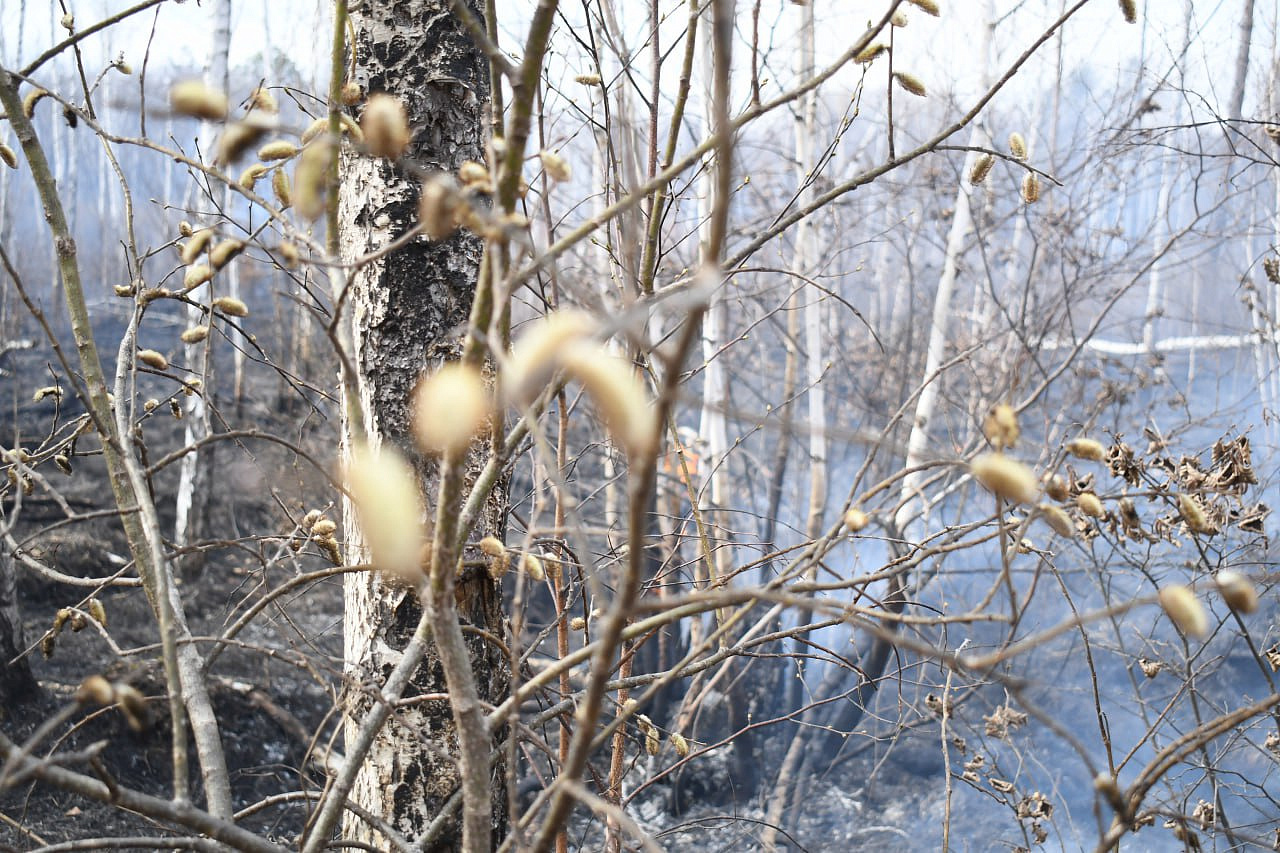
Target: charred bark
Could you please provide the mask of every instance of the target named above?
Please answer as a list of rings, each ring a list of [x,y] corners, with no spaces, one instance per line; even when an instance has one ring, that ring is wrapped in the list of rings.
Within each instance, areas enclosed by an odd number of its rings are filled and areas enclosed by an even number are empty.
[[[388,442],[415,462],[429,515],[440,484],[437,461],[418,454],[410,437],[410,391],[422,375],[457,357],[474,292],[483,245],[474,235],[463,233],[435,242],[422,237],[368,265],[352,278],[348,302],[361,407],[371,447]],[[464,160],[483,160],[483,131],[490,95],[487,60],[471,43],[447,0],[377,0],[360,4],[350,12],[355,34],[355,80],[366,94],[388,93],[406,105],[413,134],[405,159],[425,170],[455,171]],[[456,730],[448,702],[427,700],[398,710],[376,741],[352,791],[352,799],[383,818],[410,840],[420,838],[458,786]],[[345,646],[350,688],[347,710],[349,725],[357,725],[370,706],[372,692],[385,681],[413,633],[422,612],[416,594],[377,573],[348,574],[345,589]],[[340,225],[342,254],[348,260],[382,248],[411,230],[415,223],[420,181],[401,165],[351,152],[343,156]],[[505,632],[500,592],[486,572],[472,570],[457,580],[458,611],[463,620],[498,637]],[[467,642],[481,700],[496,704],[506,696],[509,666],[500,648],[469,632]],[[440,660],[433,648],[415,674],[405,698],[447,690]],[[505,488],[498,488],[473,535],[503,535]],[[507,809],[503,766],[491,769],[495,840],[504,834]],[[461,822],[453,821],[426,850],[452,850],[461,848]],[[386,843],[357,820],[347,826],[346,836],[380,846]],[[348,512],[349,559],[362,560],[364,551],[352,515]]]

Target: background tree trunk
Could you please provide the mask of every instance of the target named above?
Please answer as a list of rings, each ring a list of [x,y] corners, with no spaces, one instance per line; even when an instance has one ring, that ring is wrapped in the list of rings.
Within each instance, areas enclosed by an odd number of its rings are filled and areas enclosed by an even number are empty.
[[[35,697],[38,686],[26,657],[21,655],[25,646],[16,594],[16,578],[12,559],[7,550],[0,550],[0,705],[10,708]]]
[[[422,238],[364,268],[352,279],[348,304],[361,409],[371,448],[389,442],[416,462],[428,507],[435,500],[439,477],[438,464],[417,454],[410,437],[410,392],[421,374],[459,356],[458,328],[467,322],[483,243],[471,233],[462,233],[435,243]],[[385,92],[398,98],[408,109],[414,139],[406,156],[428,169],[454,171],[465,160],[484,160],[483,131],[490,96],[487,61],[473,46],[445,0],[378,1],[362,3],[350,14],[355,33],[356,81],[367,94]],[[411,705],[398,711],[378,737],[352,791],[352,799],[389,822],[410,840],[420,836],[458,786],[455,727],[448,703],[435,701]],[[357,726],[372,702],[368,689],[383,684],[420,619],[419,599],[409,589],[378,573],[349,574],[345,586],[345,655],[349,678],[348,726]],[[351,152],[343,157],[340,239],[345,260],[384,246],[414,227],[419,184],[394,163]],[[458,611],[464,620],[500,636],[504,631],[500,590],[484,571],[472,569],[457,580]],[[481,700],[496,703],[506,696],[508,664],[500,650],[476,637],[467,637]],[[446,691],[439,657],[430,649],[405,696]],[[474,535],[502,534],[506,490],[498,489]],[[503,768],[493,769],[494,837],[503,833],[507,810]],[[350,563],[368,559],[352,512],[345,516]],[[425,849],[449,850],[461,847],[461,823],[455,823]],[[346,830],[349,837],[383,847],[360,820]]]

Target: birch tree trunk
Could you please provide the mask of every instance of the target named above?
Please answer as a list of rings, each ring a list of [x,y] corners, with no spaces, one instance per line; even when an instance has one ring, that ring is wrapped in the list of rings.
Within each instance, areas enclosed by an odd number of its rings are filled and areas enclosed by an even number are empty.
[[[1254,0],[1244,0],[1239,27],[1239,38],[1232,95],[1227,118],[1241,118],[1249,66],[1254,14]]]
[[[468,321],[483,243],[471,233],[432,242],[422,237],[362,268],[351,280],[348,303],[354,348],[352,359],[369,447],[392,444],[415,463],[428,505],[438,493],[439,464],[416,453],[410,435],[410,391],[421,375],[460,355],[454,330]],[[366,93],[390,93],[406,106],[414,138],[406,155],[424,168],[455,171],[464,160],[484,160],[483,131],[490,95],[487,60],[473,46],[446,0],[373,0],[353,9],[355,80]],[[399,708],[378,736],[352,788],[351,799],[388,822],[407,839],[418,839],[458,787],[456,726],[448,702],[422,701]],[[419,622],[421,609],[415,592],[377,572],[348,574],[345,584],[345,653],[348,678],[347,736],[350,741],[372,705],[371,691],[386,681]],[[415,225],[419,183],[387,160],[346,152],[341,165],[340,241],[344,260],[385,247]],[[461,618],[495,636],[505,635],[500,590],[485,571],[472,568],[457,578],[457,607]],[[466,639],[481,701],[497,704],[506,696],[508,663],[498,647],[471,634]],[[404,696],[445,692],[446,686],[438,651],[431,646]],[[474,536],[502,535],[505,489],[496,489]],[[507,810],[503,768],[492,769],[493,838],[504,833]],[[345,513],[349,563],[368,560],[353,512]],[[386,840],[355,819],[345,830],[346,838],[386,849]],[[437,851],[461,849],[461,823],[455,823],[424,849]],[[362,437],[346,435],[348,445]]]
[[[725,363],[727,352],[721,352],[726,340],[728,323],[728,308],[723,287],[718,286],[710,296],[702,333],[702,353],[705,362],[699,435],[706,445],[703,457],[706,491],[711,510],[706,513],[714,547],[725,544],[727,535],[721,510],[727,497],[727,426],[726,422],[728,379]],[[713,212],[717,204],[729,201],[716,198],[714,153],[708,153],[704,161],[698,200],[700,255],[705,255]],[[699,29],[705,63],[703,100],[706,122],[709,127],[714,114],[713,89],[713,28],[708,16]],[[716,547],[716,564],[728,558],[728,551],[722,547]]]
[[[827,496],[825,389],[822,381],[825,368],[822,324],[824,293],[816,287],[808,287],[804,314],[809,435],[810,489],[806,536],[812,540],[821,535]],[[813,143],[817,120],[817,91],[811,89],[801,100],[801,115],[796,127],[796,172],[800,187],[798,205],[803,208],[813,201]],[[798,75],[800,82],[813,78],[815,62],[814,5],[811,1],[800,9],[802,17]],[[796,274],[812,277],[816,260],[816,243],[810,219],[806,217],[797,224],[794,266]]]
[[[180,462],[180,478],[175,500],[175,543],[180,547],[197,540],[203,535],[202,524],[207,503],[205,486],[211,470],[213,444],[186,454]],[[213,347],[216,336],[210,335],[195,354],[201,366],[202,393],[185,396],[184,443],[188,446],[195,445],[210,434],[209,395],[213,394]],[[213,38],[206,78],[210,86],[224,92],[229,90],[229,55],[231,35],[232,0],[218,0],[214,10]],[[212,144],[217,131],[214,123],[202,122],[200,136],[206,151],[214,150]],[[205,322],[203,309],[198,305],[190,303],[186,309],[188,326],[196,326]],[[227,210],[232,196],[228,188],[222,187],[221,209]],[[227,279],[232,280],[235,273],[235,264],[226,269]]]
[[[15,567],[8,551],[0,550],[0,705],[11,708],[37,697],[38,687],[27,659],[22,653],[25,646],[17,598]]]

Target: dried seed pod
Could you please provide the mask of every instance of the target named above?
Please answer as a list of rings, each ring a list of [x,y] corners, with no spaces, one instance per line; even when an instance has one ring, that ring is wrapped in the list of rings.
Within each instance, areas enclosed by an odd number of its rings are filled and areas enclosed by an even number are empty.
[[[343,104],[347,106],[352,106],[356,104],[361,100],[362,94],[361,86],[353,81],[348,81],[343,84],[340,93],[340,98]]]
[[[170,91],[170,104],[175,112],[207,120],[219,120],[226,117],[229,106],[227,96],[223,93],[207,86],[199,81],[192,80],[175,84]]]
[[[76,690],[75,701],[81,705],[93,704],[103,706],[112,705],[115,701],[115,689],[105,677],[99,674],[94,674],[84,679]]]
[[[1072,455],[1081,459],[1100,462],[1106,460],[1106,449],[1102,443],[1090,438],[1076,438],[1067,442],[1065,446],[1067,451]]]
[[[1092,492],[1082,492],[1077,496],[1076,501],[1077,506],[1084,515],[1099,519],[1105,517],[1105,512],[1101,500]]]
[[[22,105],[23,113],[28,119],[34,118],[34,113],[38,102],[50,94],[47,90],[40,88],[35,88],[24,97]]]
[[[157,351],[149,349],[145,349],[137,352],[137,360],[158,371],[164,371],[168,369],[169,365],[166,357]]]
[[[1221,570],[1216,574],[1215,579],[1220,595],[1232,610],[1246,614],[1255,612],[1258,608],[1259,598],[1255,588],[1248,578],[1237,572],[1230,570]]]
[[[0,142],[0,161],[2,161],[8,166],[13,169],[17,169],[18,165],[17,156],[13,149],[6,144]]]
[[[1034,204],[1039,200],[1041,188],[1039,179],[1033,172],[1028,172],[1024,177],[1021,186],[1021,194],[1023,201],[1027,204]]]
[[[461,207],[465,204],[459,195],[457,186],[451,176],[441,173],[429,178],[422,186],[419,202],[419,219],[425,235],[431,240],[445,239],[458,229],[458,214]]]
[[[1038,507],[1040,515],[1055,532],[1064,537],[1071,538],[1076,534],[1075,525],[1069,514],[1056,505],[1041,503]]]
[[[258,149],[257,156],[259,160],[267,162],[290,159],[299,153],[298,145],[286,140],[276,140],[265,144]]]
[[[650,729],[645,736],[645,748],[648,755],[652,756],[656,756],[660,753],[661,745],[661,739],[659,734],[656,729]]]
[[[984,182],[994,167],[995,161],[995,156],[987,152],[976,159],[969,176],[969,180],[972,185],[979,185]]]
[[[100,625],[105,628],[108,624],[107,616],[104,605],[98,598],[94,597],[89,599],[86,605],[89,613],[93,618]]]
[[[500,581],[510,569],[510,556],[504,551],[500,554],[493,557],[488,564],[488,572],[491,578],[495,581]]]
[[[1172,583],[1159,591],[1159,603],[1179,631],[1185,635],[1202,638],[1208,634],[1209,628],[1208,615],[1201,603],[1189,587]]]
[[[633,365],[624,359],[611,354],[602,347],[591,345],[585,342],[568,350],[562,358],[566,370],[585,386],[618,444],[634,458],[642,458],[653,449],[656,422],[647,391],[637,377]]]
[[[502,387],[507,400],[519,406],[528,406],[560,366],[563,354],[592,335],[600,325],[588,314],[577,309],[562,309],[548,314],[531,324],[514,345],[511,356],[504,368]]]
[[[114,685],[116,700],[119,704],[129,726],[136,732],[145,731],[150,725],[150,715],[146,705],[146,701],[142,694],[130,685],[119,683]]]
[[[971,474],[988,490],[1005,499],[1014,502],[1031,502],[1036,498],[1037,482],[1034,473],[1026,466],[999,453],[986,453],[975,458],[970,465]]]
[[[303,146],[307,145],[314,139],[327,131],[329,126],[329,120],[326,116],[314,120],[303,132],[300,136],[300,141]]]
[[[249,121],[239,121],[227,126],[219,139],[215,163],[224,166],[234,163],[246,152],[259,143],[269,128],[259,122]]]
[[[360,124],[368,150],[374,157],[384,157],[394,160],[399,158],[409,145],[411,138],[407,112],[404,106],[398,99],[383,93],[370,96],[361,115]]]
[[[927,92],[924,84],[920,79],[909,73],[905,72],[894,72],[893,77],[902,89],[918,97],[927,97]]]
[[[328,538],[333,537],[337,529],[336,523],[332,520],[326,517],[321,516],[312,522],[308,529],[312,536],[319,538]]]
[[[248,108],[250,111],[257,110],[273,115],[277,114],[279,110],[278,104],[275,98],[268,89],[260,85],[253,90],[248,99]]]
[[[866,512],[857,507],[852,507],[843,515],[843,524],[848,531],[854,533],[858,532],[866,527],[870,519]]]
[[[247,191],[253,191],[257,181],[265,175],[270,168],[261,163],[255,163],[246,168],[241,174],[237,180],[237,185]]]
[[[493,536],[486,536],[480,540],[477,544],[482,553],[490,557],[497,557],[505,555],[506,551],[505,547],[501,541]]]
[[[874,43],[869,45],[854,56],[854,62],[858,64],[868,64],[872,62],[888,51],[888,45],[881,43]]]
[[[997,404],[991,408],[984,420],[983,427],[984,436],[998,450],[1013,447],[1016,443],[1020,435],[1020,431],[1016,413],[1012,407],[1006,404]]]
[[[52,386],[45,386],[38,389],[33,395],[32,402],[37,403],[42,401],[47,397],[53,397],[60,400],[63,394],[63,389],[57,384]]]
[[[317,544],[320,548],[328,560],[334,565],[341,565],[343,560],[339,544],[333,537],[323,537],[316,539]]]
[[[214,236],[213,229],[203,228],[192,232],[187,243],[182,246],[180,256],[183,264],[188,265],[192,264],[207,247]]]
[[[1027,159],[1028,153],[1025,140],[1021,133],[1017,132],[1010,133],[1008,141],[1010,152],[1013,157],[1018,160],[1023,161]]]
[[[936,17],[940,17],[940,8],[938,4],[935,0],[908,0],[908,2],[930,15]]]
[[[249,312],[245,303],[239,299],[230,296],[216,298],[212,304],[213,308],[228,316],[243,318],[248,316]]]
[[[1135,0],[1119,0],[1119,6],[1126,22],[1132,24],[1137,22],[1137,9]]]
[[[490,404],[483,377],[476,368],[453,361],[421,380],[414,392],[414,434],[420,446],[428,452],[446,452],[466,447],[482,428],[489,414]]]
[[[290,207],[292,203],[292,195],[288,176],[284,170],[281,168],[275,171],[272,177],[272,186],[273,192],[282,209],[286,209]],[[296,263],[296,247],[294,253],[294,263]],[[293,246],[291,243],[282,244],[282,248],[285,245]]]
[[[1199,500],[1193,496],[1184,493],[1179,495],[1178,500],[1179,512],[1187,526],[1192,532],[1205,535],[1212,535],[1218,533],[1217,529],[1210,520]]]
[[[295,209],[299,215],[309,220],[315,220],[327,210],[330,166],[335,152],[335,146],[329,141],[318,141],[306,148],[298,161],[294,174],[292,197]]]
[[[560,154],[544,150],[538,154],[546,174],[554,180],[560,182],[565,182],[571,180],[571,170],[566,160]]]
[[[213,278],[214,272],[214,268],[208,265],[202,264],[196,264],[188,267],[184,275],[183,282],[184,292],[189,292],[208,282]]]
[[[189,345],[199,343],[205,340],[209,333],[209,326],[205,325],[199,325],[189,328],[183,331],[180,336],[182,342]]]
[[[366,542],[378,567],[414,584],[423,577],[418,557],[424,544],[423,525],[424,511],[414,469],[391,445],[385,445],[376,452],[366,447],[356,447],[346,470],[346,482],[357,511]]]
[[[214,269],[221,269],[233,258],[241,252],[246,245],[243,241],[235,239],[228,239],[220,242],[210,250],[209,259]]]
[[[537,555],[527,553],[521,558],[519,569],[524,572],[535,582],[541,582],[545,580],[546,576],[545,570],[541,560]]]
[[[1044,493],[1060,503],[1065,501],[1072,495],[1066,485],[1066,480],[1062,479],[1060,475],[1054,474],[1044,476]]]
[[[300,254],[296,245],[291,242],[287,241],[279,244],[278,251],[283,261],[285,267],[292,269],[297,267],[300,262]]]

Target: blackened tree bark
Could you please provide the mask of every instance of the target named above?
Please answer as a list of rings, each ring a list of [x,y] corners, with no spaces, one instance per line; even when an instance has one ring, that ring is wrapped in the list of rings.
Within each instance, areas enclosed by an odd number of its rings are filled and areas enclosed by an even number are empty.
[[[38,688],[26,657],[22,655],[24,646],[21,623],[16,594],[16,579],[12,559],[6,551],[0,551],[0,705],[12,708],[31,699],[36,695]]]
[[[348,303],[354,339],[353,366],[358,377],[359,403],[371,448],[390,443],[416,463],[430,517],[439,486],[439,465],[415,451],[410,430],[412,388],[422,375],[459,356],[483,248],[480,238],[461,231],[449,239],[431,242],[422,236],[364,268],[352,280]],[[406,105],[413,136],[405,158],[421,168],[454,172],[464,160],[484,161],[484,128],[491,93],[487,60],[471,43],[447,0],[370,0],[353,6],[355,80],[366,94],[388,93]],[[429,700],[399,709],[379,736],[353,788],[351,799],[383,818],[410,840],[419,839],[458,786],[456,730],[448,702]],[[348,719],[355,726],[370,706],[372,689],[384,683],[420,620],[420,601],[412,591],[377,573],[348,574],[345,589],[345,649],[348,674],[358,687],[349,690]],[[385,246],[414,228],[420,181],[401,165],[350,152],[343,157],[339,215],[342,254],[348,260]],[[457,579],[457,603],[463,621],[502,637],[504,622],[499,588],[484,571],[472,570]],[[508,664],[500,649],[473,634],[466,635],[481,700],[497,704],[506,696]],[[417,672],[404,698],[446,691],[440,659],[432,649]],[[505,489],[498,488],[473,536],[501,535],[505,510]],[[502,765],[492,768],[494,838],[504,835],[507,806]],[[426,850],[460,849],[461,822],[454,821]],[[366,559],[353,513],[346,513],[350,561]],[[351,821],[345,834],[384,850],[386,842],[359,821]]]

